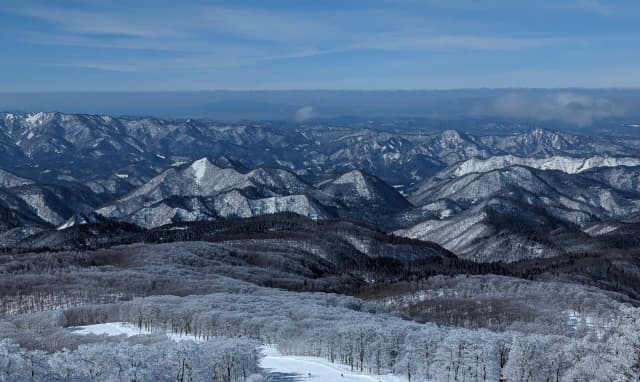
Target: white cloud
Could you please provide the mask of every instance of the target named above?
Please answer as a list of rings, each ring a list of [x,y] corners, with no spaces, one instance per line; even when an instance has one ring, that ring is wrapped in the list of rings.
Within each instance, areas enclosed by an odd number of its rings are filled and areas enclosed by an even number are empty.
[[[508,117],[524,118],[542,121],[556,120],[582,126],[591,124],[598,119],[627,115],[630,105],[621,101],[593,95],[586,93],[580,93],[569,91],[522,91],[511,91],[491,99],[477,102],[473,107],[471,113],[475,115],[496,115]]]
[[[305,106],[298,109],[295,114],[294,119],[297,122],[302,122],[316,117],[312,106]]]

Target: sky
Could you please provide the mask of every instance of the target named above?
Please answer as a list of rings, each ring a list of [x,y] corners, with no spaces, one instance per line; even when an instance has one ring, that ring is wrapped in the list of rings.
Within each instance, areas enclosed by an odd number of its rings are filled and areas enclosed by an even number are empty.
[[[433,89],[525,87],[611,87],[640,88],[640,1],[634,0],[481,0],[256,0],[252,1],[144,0],[115,1],[87,0],[0,0],[0,92],[69,91],[129,91],[333,89]]]

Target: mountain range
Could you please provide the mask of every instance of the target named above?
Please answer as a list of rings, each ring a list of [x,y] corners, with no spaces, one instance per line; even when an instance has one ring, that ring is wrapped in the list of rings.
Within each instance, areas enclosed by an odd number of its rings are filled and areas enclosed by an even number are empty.
[[[1,113],[0,118],[0,144],[5,155],[0,156],[0,187],[1,243],[9,247],[30,236],[103,220],[150,229],[183,222],[255,217],[268,214],[293,213],[317,220],[352,219],[376,226],[391,234],[435,242],[461,257],[478,262],[510,262],[531,258],[552,257],[585,250],[605,236],[634,223],[640,212],[640,139],[579,135],[539,128],[479,135],[465,131],[413,125],[395,121],[336,124],[293,124],[269,122],[229,123],[190,119],[176,120],[53,113]]]

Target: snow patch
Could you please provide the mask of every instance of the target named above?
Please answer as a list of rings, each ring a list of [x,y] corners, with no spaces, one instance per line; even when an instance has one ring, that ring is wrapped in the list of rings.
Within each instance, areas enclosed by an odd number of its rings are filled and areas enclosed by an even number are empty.
[[[210,165],[210,163],[207,158],[203,158],[192,162],[194,163],[190,166],[193,171],[194,176],[197,182],[200,183],[204,177],[205,173],[207,169]]]
[[[47,117],[47,114],[42,112],[37,112],[39,113],[32,113],[28,115],[25,119],[26,122],[33,126],[37,126],[42,125],[45,121]]]
[[[106,323],[72,327],[68,327],[67,330],[78,335],[97,335],[118,336],[123,335],[127,337],[138,335],[147,335],[160,333],[144,329],[140,329],[137,327],[128,323],[122,322],[114,322],[110,323]],[[183,341],[187,340],[196,341],[201,341],[201,339],[191,335],[171,333],[165,333],[168,337],[174,341]]]
[[[392,161],[399,160],[401,156],[402,155],[398,152],[394,152],[396,153],[385,153],[383,154],[383,158],[387,161]]]
[[[261,368],[268,370],[271,373],[278,373],[296,375],[300,377],[294,380],[301,380],[313,382],[326,382],[330,381],[351,382],[361,382],[366,381],[379,382],[403,382],[407,379],[397,375],[385,375],[381,376],[364,374],[355,372],[351,372],[349,366],[330,362],[323,358],[302,356],[283,356],[273,346],[266,346],[262,348],[264,356],[260,363]]]

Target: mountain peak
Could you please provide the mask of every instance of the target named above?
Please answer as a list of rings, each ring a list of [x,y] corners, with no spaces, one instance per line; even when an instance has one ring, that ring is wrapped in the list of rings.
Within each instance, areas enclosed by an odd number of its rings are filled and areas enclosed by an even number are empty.
[[[212,169],[220,169],[214,165],[205,157],[202,158],[197,160],[192,163],[189,168],[192,172],[197,182],[202,181],[208,171]]]
[[[368,176],[361,171],[357,169],[355,169],[340,176],[332,182],[335,184],[351,184],[354,188],[358,195],[366,199],[371,199],[375,196],[370,187]]]
[[[45,124],[55,117],[55,113],[49,112],[37,112],[35,113],[30,113],[25,115],[25,120],[29,125],[34,126],[41,126]]]

